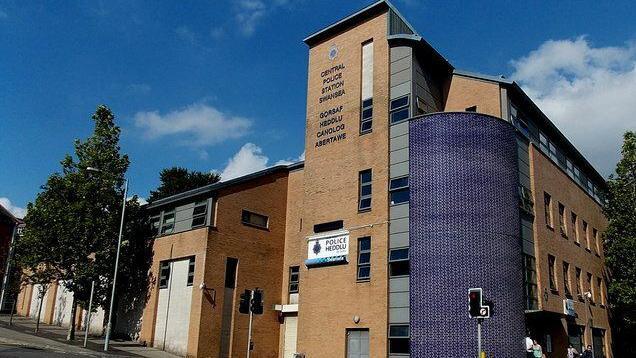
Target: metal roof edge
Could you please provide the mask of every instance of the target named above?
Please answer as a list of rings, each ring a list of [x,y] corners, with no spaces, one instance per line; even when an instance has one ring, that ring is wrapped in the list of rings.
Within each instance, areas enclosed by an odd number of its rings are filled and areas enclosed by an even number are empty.
[[[501,83],[508,84],[512,84],[515,82],[511,80],[501,76],[496,76],[481,74],[463,70],[455,69],[453,73],[461,76],[484,80]]]
[[[278,165],[259,171],[225,181],[221,181],[201,187],[193,189],[167,197],[145,205],[146,209],[152,209],[206,193],[212,192],[217,190],[246,182],[255,179],[279,172],[284,171],[288,171],[304,167],[304,161],[300,161],[295,163]]]
[[[453,65],[433,46],[421,36],[418,34],[395,34],[393,35],[389,35],[387,38],[388,41],[404,40],[417,42],[422,44],[428,48],[440,59],[452,70],[455,71]]]

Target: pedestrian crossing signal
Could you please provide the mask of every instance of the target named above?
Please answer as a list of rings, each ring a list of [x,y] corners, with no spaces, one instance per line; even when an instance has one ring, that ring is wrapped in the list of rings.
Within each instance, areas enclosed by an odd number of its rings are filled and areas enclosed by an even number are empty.
[[[469,292],[469,314],[470,318],[475,318],[479,319],[490,318],[491,310],[490,305],[484,305],[483,302],[482,288],[470,288],[468,294]]]

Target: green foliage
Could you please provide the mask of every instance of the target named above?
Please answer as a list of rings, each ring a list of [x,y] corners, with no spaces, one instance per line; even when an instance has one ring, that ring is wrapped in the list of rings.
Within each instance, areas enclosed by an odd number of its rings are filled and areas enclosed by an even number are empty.
[[[609,270],[611,280],[608,286],[608,290],[613,317],[613,324],[615,328],[615,336],[617,356],[636,356],[636,350],[633,343],[636,338],[636,132],[625,132],[622,150],[622,158],[618,163],[616,169],[616,175],[611,176],[608,182],[608,188],[607,203],[603,209],[610,223],[605,233],[605,243],[606,263]]]
[[[169,168],[163,169],[160,174],[160,185],[155,191],[151,191],[148,200],[150,202],[177,194],[182,192],[218,182],[220,180],[220,176],[216,173],[211,172],[206,173],[195,171],[189,171],[189,169],[178,167]]]
[[[20,266],[43,280],[62,280],[80,304],[85,303],[89,298],[91,282],[97,281],[96,302],[104,302],[108,289],[108,282],[112,279],[122,205],[124,176],[129,164],[128,156],[120,154],[119,140],[120,128],[115,125],[113,113],[106,106],[100,105],[92,117],[95,125],[93,134],[85,141],[75,140],[75,156],[67,155],[62,162],[62,173],[52,173],[33,204],[29,204],[24,235],[17,246],[16,259]],[[99,170],[89,170],[90,166]]]

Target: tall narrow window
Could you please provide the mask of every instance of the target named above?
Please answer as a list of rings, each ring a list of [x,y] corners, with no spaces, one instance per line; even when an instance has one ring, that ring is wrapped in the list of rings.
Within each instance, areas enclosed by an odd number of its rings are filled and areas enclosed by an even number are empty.
[[[169,234],[173,232],[174,230],[175,217],[175,213],[174,208],[173,210],[169,212],[165,212],[163,215],[163,221],[161,227],[161,234]]]
[[[299,266],[291,266],[289,270],[289,288],[288,290],[290,294],[299,292]]]
[[[551,197],[548,193],[544,192],[544,207],[545,221],[547,226],[551,228],[553,228],[552,212],[552,204]]]
[[[582,286],[582,276],[581,278],[582,273],[581,269],[577,267],[576,267],[575,271],[576,275],[575,274],[576,284],[576,293],[578,298],[582,298],[582,291],[583,293]]]
[[[593,277],[591,273],[587,273],[587,280],[586,284],[588,291],[589,293],[590,291],[590,299],[591,303],[594,303],[595,301],[595,292],[592,281],[594,281],[592,279]]]
[[[548,268],[549,282],[549,286],[552,291],[557,291],[557,287],[555,269],[555,257],[551,255],[548,255]]]
[[[374,64],[373,57],[373,41],[370,41],[362,44],[362,62],[361,95],[361,109],[360,132],[362,134],[370,132],[372,129],[373,107],[373,68]]]
[[[589,232],[588,227],[588,223],[585,221],[582,222],[583,229],[583,233],[586,243],[586,249],[591,251],[590,248],[591,248],[590,243]]]
[[[159,288],[167,288],[168,286],[169,279],[170,275],[170,262],[168,261],[163,261],[160,263],[159,282]]]
[[[576,243],[579,243],[579,236],[578,223],[578,219],[577,215],[573,212],[571,212],[571,225],[574,237]]]
[[[188,272],[187,281],[187,286],[192,286],[194,281],[195,265],[195,257],[191,257],[189,260]]]
[[[559,220],[559,224],[560,232],[563,237],[567,237],[567,231],[565,215],[565,208],[563,204],[559,202],[558,204]]]
[[[402,203],[409,202],[409,196],[408,177],[403,177],[401,178],[391,179],[390,184],[390,205],[396,205]]]
[[[234,289],[236,286],[236,278],[237,274],[238,258],[226,257],[225,278],[225,282],[224,286],[227,288]]]
[[[207,200],[205,200],[196,203],[193,211],[192,220],[191,226],[192,228],[205,225],[206,221],[207,205]]]
[[[570,266],[569,263],[568,263],[564,261],[563,264],[563,271],[564,289],[566,296],[571,296],[571,292],[570,277],[569,270]]]
[[[161,222],[161,214],[159,214],[152,216],[149,221],[151,229],[151,233],[153,237],[158,235],[159,233]]]
[[[595,228],[592,229],[593,234],[593,238],[595,243],[595,246],[596,254],[600,255],[601,252],[599,239],[598,230]]]
[[[599,302],[600,304],[605,305],[604,297],[603,293],[602,280],[599,276],[597,279],[597,290],[599,298]]]
[[[409,354],[409,325],[389,325],[389,354]]]
[[[357,274],[357,280],[362,281],[369,280],[371,276],[370,271],[371,261],[370,263],[371,247],[371,237],[363,237],[358,239],[358,251]]]
[[[525,290],[526,308],[528,310],[534,310],[538,309],[538,303],[537,280],[536,267],[535,258],[529,255],[524,254],[523,257],[524,281]]]
[[[371,209],[372,199],[371,201],[372,191],[372,172],[370,168],[359,173],[359,210],[366,210]]]

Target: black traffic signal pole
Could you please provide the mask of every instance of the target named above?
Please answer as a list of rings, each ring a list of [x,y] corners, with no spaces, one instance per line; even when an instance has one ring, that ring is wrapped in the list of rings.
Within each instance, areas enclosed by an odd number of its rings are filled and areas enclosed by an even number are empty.
[[[246,358],[250,358],[251,342],[252,330],[252,326],[253,314],[251,304],[254,297],[254,290],[250,291],[250,298],[249,303],[250,301],[249,318],[248,332],[247,349]]]

